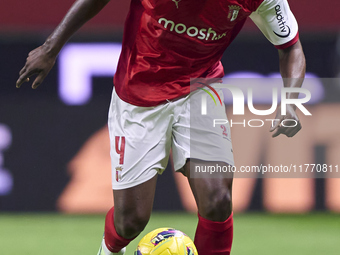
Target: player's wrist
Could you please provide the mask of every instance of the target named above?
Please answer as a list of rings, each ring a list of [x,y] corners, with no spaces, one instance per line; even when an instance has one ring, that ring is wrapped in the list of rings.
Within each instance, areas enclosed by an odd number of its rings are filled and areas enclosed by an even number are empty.
[[[48,38],[42,46],[47,55],[52,58],[56,58],[60,51],[62,47],[62,45],[57,45],[59,44],[50,39],[49,40]]]

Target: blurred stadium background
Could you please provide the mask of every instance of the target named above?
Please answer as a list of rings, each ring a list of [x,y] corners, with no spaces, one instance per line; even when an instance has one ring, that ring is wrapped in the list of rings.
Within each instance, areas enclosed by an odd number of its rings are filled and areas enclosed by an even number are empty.
[[[104,10],[77,33],[70,41],[42,86],[34,92],[26,83],[19,91],[15,87],[15,82],[29,51],[42,44],[74,1],[60,0],[39,1],[35,0],[0,1],[0,213],[0,254],[18,254],[23,247],[26,254],[95,254],[103,227],[104,212],[113,205],[111,190],[108,134],[106,126],[107,114],[112,88],[112,80],[121,42],[124,19],[127,13],[129,1],[112,0]],[[311,175],[307,178],[290,178],[272,179],[250,178],[236,179],[234,184],[235,236],[234,254],[339,254],[340,247],[337,243],[340,236],[340,179],[325,175]],[[302,118],[303,130],[293,139],[280,138],[272,139],[266,128],[257,129],[239,126],[232,129],[236,165],[283,164],[319,164],[340,165],[340,35],[340,4],[336,1],[298,0],[289,3],[299,23],[300,35],[307,61],[307,71],[319,85],[317,100],[307,107],[314,116]],[[155,213],[147,230],[167,225],[179,228],[193,237],[196,221],[194,213],[196,209],[192,196],[185,181],[180,175],[174,174],[170,166],[159,179],[154,207]],[[277,51],[249,20],[242,32],[226,52],[222,60],[227,76],[246,71],[249,75],[266,77],[278,72],[278,62]],[[88,216],[73,216],[64,214],[85,214]],[[18,238],[22,244],[17,245]]]

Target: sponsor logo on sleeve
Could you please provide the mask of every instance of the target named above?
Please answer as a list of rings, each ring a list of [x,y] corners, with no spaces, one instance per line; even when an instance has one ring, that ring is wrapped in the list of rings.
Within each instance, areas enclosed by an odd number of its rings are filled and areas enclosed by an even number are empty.
[[[276,5],[275,7],[276,17],[279,26],[280,32],[280,33],[273,31],[275,35],[281,38],[286,38],[290,35],[291,31],[290,27],[287,25],[283,14],[280,5]]]

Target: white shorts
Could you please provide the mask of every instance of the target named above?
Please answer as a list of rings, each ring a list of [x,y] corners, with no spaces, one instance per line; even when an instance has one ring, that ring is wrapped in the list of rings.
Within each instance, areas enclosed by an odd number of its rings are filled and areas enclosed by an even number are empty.
[[[215,106],[213,100],[207,100],[208,108],[212,114],[205,115],[201,115],[200,110],[201,96],[206,92],[199,90],[191,93],[185,97],[153,107],[141,107],[129,104],[123,101],[119,98],[114,90],[112,96],[109,112],[109,117],[108,121],[111,146],[112,186],[114,190],[124,189],[136,186],[149,180],[158,173],[161,174],[165,169],[167,165],[171,148],[173,157],[174,167],[176,171],[180,170],[185,164],[188,158],[194,158],[206,161],[219,161],[234,165],[229,123],[213,127],[213,119],[227,119],[225,111],[224,105],[217,110],[211,111]],[[223,103],[223,93],[221,89],[216,89],[221,97]]]

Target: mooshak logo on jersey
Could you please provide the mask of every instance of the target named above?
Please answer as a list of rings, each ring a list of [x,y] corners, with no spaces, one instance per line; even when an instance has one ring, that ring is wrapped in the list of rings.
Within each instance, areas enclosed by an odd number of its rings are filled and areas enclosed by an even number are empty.
[[[179,34],[181,34],[185,33],[189,36],[192,37],[196,37],[201,40],[218,40],[226,36],[226,32],[222,33],[223,34],[218,34],[211,28],[202,28],[200,29],[194,26],[188,27],[185,24],[181,23],[175,24],[175,22],[164,18],[159,18],[158,23],[162,25],[165,29],[169,29],[170,31],[174,31]]]

